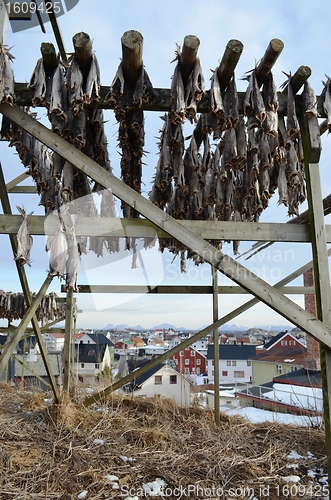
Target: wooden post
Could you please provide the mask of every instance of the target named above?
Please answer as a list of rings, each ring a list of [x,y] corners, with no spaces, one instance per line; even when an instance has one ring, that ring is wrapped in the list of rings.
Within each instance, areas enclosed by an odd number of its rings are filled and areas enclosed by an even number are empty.
[[[92,46],[92,42],[88,34],[83,32],[79,32],[73,36],[72,40],[74,48],[75,58],[77,60],[78,64],[83,76],[85,82],[90,68],[93,53]]]
[[[213,333],[214,345],[214,413],[215,423],[220,426],[220,372],[219,365],[220,367],[219,344],[219,335],[218,328],[215,328]],[[213,297],[213,324],[218,320],[219,311],[218,313],[218,273],[216,269],[212,266],[212,275]]]
[[[60,29],[57,20],[56,16],[54,12],[52,3],[50,1],[50,9],[48,12],[49,17],[52,27],[57,44],[59,49],[60,55],[64,64],[68,64],[68,61],[64,44]]]
[[[36,336],[42,357],[53,392],[55,401],[59,403],[59,392],[53,372],[49,362],[48,356],[45,344],[43,340],[37,318],[35,314],[33,314],[31,320],[34,332]],[[32,300],[30,289],[24,267],[19,266],[18,262],[15,260],[18,274],[25,300],[28,307],[30,307]],[[1,164],[0,165],[0,197],[4,213],[7,214],[12,214],[8,194],[6,188],[5,181]],[[14,256],[17,254],[18,248],[17,236],[13,234],[9,236]]]
[[[9,342],[5,344],[3,351],[0,357],[0,374],[4,370],[17,344],[29,323],[33,317],[40,303],[48,288],[52,281],[53,277],[49,273],[46,279],[43,284],[40,290],[37,294],[33,302],[27,310],[22,319],[15,332],[11,337]]]
[[[219,66],[218,65],[217,72],[221,91],[224,91],[228,83],[232,77],[241,55],[244,47],[241,41],[235,39],[231,39],[228,43]]]
[[[298,69],[291,78],[290,82],[292,86],[293,94],[295,95],[309,78],[311,74],[311,69],[307,66],[300,66]]]
[[[183,83],[185,88],[187,84],[195,63],[200,42],[199,38],[193,35],[187,35],[184,39],[183,47],[181,53],[179,63],[180,61],[180,66]]]
[[[45,72],[48,77],[50,77],[53,75],[54,71],[58,65],[58,59],[53,43],[43,42],[40,49],[42,55]]]
[[[316,117],[307,117],[301,114],[300,119],[300,125],[304,152],[305,168],[307,184],[307,189],[308,207],[310,215],[310,222],[312,242],[313,261],[317,315],[320,320],[324,322],[327,328],[331,326],[331,297],[327,243],[322,198],[322,194],[319,167],[319,161],[321,150],[321,145],[318,120]],[[329,483],[331,485],[331,409],[330,405],[331,395],[331,349],[321,344],[320,343],[321,371],[323,392],[324,422],[326,440],[327,456],[327,464]]]
[[[63,387],[63,391],[69,394],[70,386],[70,382],[72,378],[72,344],[73,314],[73,289],[70,287],[67,293],[66,308],[65,333],[64,354],[64,370]]]
[[[264,55],[260,61],[256,68],[256,76],[258,85],[261,86],[263,83],[267,75],[271,70],[282,51],[284,46],[283,42],[276,38],[271,40],[268,46]]]
[[[122,60],[123,72],[125,80],[129,85],[133,89],[134,89],[138,80],[140,73],[142,65],[143,43],[143,36],[137,31],[133,30],[129,30],[124,33],[121,39],[122,51]]]

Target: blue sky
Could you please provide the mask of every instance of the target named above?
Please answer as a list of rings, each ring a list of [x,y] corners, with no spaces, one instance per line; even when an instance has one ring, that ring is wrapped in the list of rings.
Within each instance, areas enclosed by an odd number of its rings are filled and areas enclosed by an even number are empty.
[[[121,56],[121,37],[125,31],[133,29],[141,32],[144,38],[143,61],[154,87],[170,87],[176,44],[182,45],[185,35],[194,34],[200,38],[199,56],[208,90],[211,71],[217,67],[229,40],[238,39],[244,44],[244,49],[236,70],[238,91],[246,91],[246,82],[241,79],[263,55],[272,38],[280,38],[284,43],[284,49],[273,70],[277,88],[286,78],[283,72],[295,72],[301,64],[312,68],[310,82],[316,93],[320,95],[325,74],[331,74],[329,43],[329,1],[317,0],[313,5],[295,0],[272,2],[257,0],[253,2],[195,1],[176,1],[158,2],[147,0],[139,2],[128,0],[124,3],[105,0],[80,0],[77,6],[58,20],[67,52],[72,52],[72,37],[81,30],[89,34],[100,65],[102,85],[110,85],[116,72]],[[212,302],[210,296],[163,296],[145,295],[133,298],[127,295],[120,297],[76,294],[78,307],[84,311],[78,317],[77,325],[81,327],[100,328],[109,323],[141,324],[148,327],[165,322],[196,329],[212,322]],[[310,245],[275,244],[249,261],[240,260],[257,274],[271,283],[278,281],[311,258]],[[41,42],[55,42],[51,27],[47,22],[45,35],[38,27],[19,33],[12,33],[9,25],[5,39],[16,59],[13,64],[15,81],[28,82],[40,53]],[[151,282],[174,284],[210,284],[210,268],[206,265],[197,267],[189,262],[187,274],[180,273],[178,260],[171,264],[172,254],[161,255],[156,249],[141,252]],[[83,259],[79,283],[99,284],[144,283],[143,269],[132,270],[129,259],[123,254],[123,261],[120,267],[105,261]],[[147,197],[157,161],[157,139],[162,123],[158,112],[145,113],[146,141],[145,148],[148,153],[145,159],[143,195]],[[44,249],[45,238],[35,236],[32,251],[32,266],[27,272],[31,290],[38,291],[46,276],[48,256]],[[0,234],[1,270],[1,289],[8,291],[19,291],[20,287],[7,236]],[[286,324],[287,322],[265,306],[258,305],[232,322],[249,326],[264,324]],[[113,111],[107,110],[105,115],[110,157],[114,175],[120,177],[119,150],[117,146],[117,126]],[[25,170],[14,151],[5,143],[0,143],[1,160],[7,182]],[[329,170],[331,155],[331,138],[325,134],[322,139],[323,150],[321,162],[322,190],[324,197],[331,192],[331,181]],[[277,193],[260,220],[271,222],[286,222],[288,218],[285,207],[277,207]],[[27,210],[39,214],[43,213],[37,196],[31,195],[23,198],[17,195],[11,195],[12,211],[17,214],[16,205],[24,205]],[[232,296],[220,296],[220,317],[247,300],[248,296]],[[60,295],[60,283],[56,277],[50,289]],[[38,115],[45,124],[45,111],[39,108]],[[241,252],[250,248],[251,244],[243,242],[240,247]],[[223,276],[219,275],[219,284],[231,284]],[[224,244],[224,251],[232,255],[231,246]],[[303,297],[296,297],[296,301],[303,306]],[[193,126],[186,125],[188,132]]]

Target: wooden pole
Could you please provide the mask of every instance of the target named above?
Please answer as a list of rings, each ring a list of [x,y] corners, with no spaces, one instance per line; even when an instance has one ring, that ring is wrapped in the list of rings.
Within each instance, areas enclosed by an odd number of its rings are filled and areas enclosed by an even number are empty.
[[[45,72],[48,77],[52,76],[55,70],[58,65],[58,59],[53,43],[43,42],[40,49],[42,55]]]
[[[73,314],[73,289],[69,288],[67,293],[66,308],[65,331],[64,356],[64,370],[63,387],[63,391],[69,394],[70,387],[70,383],[72,376],[72,344]]]
[[[2,373],[6,366],[17,344],[29,323],[33,317],[40,303],[52,281],[53,277],[49,273],[46,279],[43,284],[41,288],[35,297],[33,302],[27,310],[15,332],[10,339],[10,341],[4,345],[3,351],[0,357],[0,373]]]
[[[200,42],[199,38],[193,35],[187,35],[184,39],[183,46],[179,60],[181,73],[183,82],[185,88],[188,82],[191,73],[194,67]]]
[[[45,344],[43,340],[37,318],[35,314],[33,314],[31,319],[33,330],[36,336],[40,350],[47,374],[48,375],[53,392],[55,401],[59,403],[59,393],[55,378],[50,364]],[[18,262],[15,260],[18,274],[25,300],[28,307],[30,307],[32,303],[32,298],[27,278],[24,267],[19,266]],[[1,164],[0,165],[0,197],[4,213],[11,216],[11,208],[8,195],[6,188],[5,181]],[[11,234],[9,236],[13,254],[16,255],[18,250],[17,234]]]
[[[298,69],[291,78],[290,82],[292,86],[293,94],[296,94],[308,79],[310,77],[311,73],[311,69],[307,66],[300,66]]]
[[[215,247],[196,234],[181,225],[178,221],[158,208],[136,191],[125,184],[111,173],[107,171],[80,151],[20,109],[16,105],[0,104],[0,112],[12,120],[25,130],[59,154],[81,171],[106,188],[111,188],[114,194],[145,217],[174,237],[210,264],[236,283],[240,285],[282,316],[327,346],[331,348],[331,328],[315,318],[296,303],[281,294],[272,286],[260,278],[231,257]]]
[[[282,41],[276,38],[271,40],[268,46],[264,55],[258,64],[256,68],[256,75],[257,81],[259,88],[263,84],[265,79],[267,75],[271,70],[277,60],[283,49],[284,45]]]
[[[321,150],[321,144],[318,120],[316,117],[307,117],[301,114],[300,119],[300,126],[304,152],[305,167],[307,186],[308,207],[310,215],[310,221],[312,236],[312,244],[314,276],[316,295],[317,316],[327,326],[331,327],[331,298],[327,242],[323,209],[321,184],[319,166],[319,161]],[[327,464],[329,483],[331,485],[331,408],[330,404],[331,398],[331,349],[321,344],[320,345],[322,385],[323,389],[324,423],[326,440],[327,456]]]
[[[90,67],[93,53],[92,46],[92,42],[88,34],[84,32],[79,32],[73,36],[72,40],[74,48],[75,58],[77,61],[80,69],[82,73],[84,79],[86,80]]]
[[[122,60],[123,74],[126,82],[129,84],[130,88],[134,89],[138,80],[143,62],[142,60],[143,48],[143,36],[138,31],[130,30],[125,32],[121,38],[122,52]]]
[[[220,425],[220,372],[219,339],[219,335],[218,328],[215,328],[213,333],[214,345],[214,416],[216,425]],[[218,274],[217,270],[213,267],[211,267],[212,275],[213,297],[213,324],[217,321],[219,316],[218,305]]]
[[[48,13],[51,24],[57,44],[59,49],[60,55],[64,64],[68,65],[68,61],[64,44],[62,36],[57,20],[56,16],[54,12],[52,3],[50,1],[50,8],[51,7],[48,11]]]
[[[141,375],[168,358],[186,347],[187,347],[221,326],[232,320],[239,315],[245,312],[259,302],[258,298],[254,298],[229,313],[191,337],[183,341],[177,346],[168,351],[135,371],[135,374],[130,374],[100,392],[96,393],[84,401],[84,406],[88,406],[98,401],[117,389],[130,382],[133,378]],[[300,276],[312,267],[313,262],[310,261],[274,285],[277,290]],[[328,252],[328,255],[331,255],[331,248]]]
[[[243,50],[243,45],[241,41],[235,39],[231,39],[228,43],[220,63],[216,71],[217,71],[221,91],[224,91],[229,82],[233,75]]]

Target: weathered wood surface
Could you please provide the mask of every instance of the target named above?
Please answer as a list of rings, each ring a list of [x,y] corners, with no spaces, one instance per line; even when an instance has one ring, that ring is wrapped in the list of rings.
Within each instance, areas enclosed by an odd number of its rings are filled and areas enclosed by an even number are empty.
[[[214,348],[214,413],[214,417],[216,425],[220,425],[220,396],[219,392],[220,380],[219,347],[220,341],[218,328],[215,328],[213,332]],[[218,270],[211,266],[212,279],[213,299],[213,320],[214,324],[218,319],[219,317],[218,296]]]
[[[63,389],[63,391],[69,394],[70,387],[72,379],[72,372],[73,338],[73,308],[74,304],[73,297],[73,289],[71,288],[67,291],[66,302],[65,332],[64,351],[63,349],[64,359]]]
[[[279,39],[276,38],[271,40],[268,46],[264,55],[258,64],[256,68],[256,76],[258,85],[261,86],[264,82],[267,75],[271,70],[281,53],[284,47],[284,43]]]
[[[311,242],[310,228],[308,224],[291,225],[279,223],[261,223],[212,221],[189,221],[179,220],[179,224],[205,239],[216,239],[248,241],[299,242]],[[80,236],[96,236],[109,234],[121,237],[155,237],[170,238],[170,235],[147,219],[97,218],[79,217],[75,224],[76,234]],[[30,234],[35,235],[54,234],[57,226],[55,219],[39,215],[30,215],[28,218]],[[16,234],[23,218],[19,215],[8,215],[0,214],[0,234]],[[331,225],[326,225],[327,241],[331,244]]]
[[[167,112],[171,110],[171,93],[170,89],[160,88],[154,88],[155,98],[151,104],[143,104],[142,109],[149,111]],[[32,106],[31,95],[26,83],[15,83],[16,104],[19,106]],[[110,85],[106,86],[101,86],[100,93],[100,102],[93,105],[93,107],[105,109],[114,109],[114,104],[105,101],[106,96],[109,92]],[[283,115],[286,115],[287,111],[287,97],[286,93],[278,92],[279,107],[278,112]],[[209,90],[206,90],[198,104],[198,112],[208,112]],[[239,113],[244,113],[244,106],[245,92],[238,92],[239,106]],[[327,118],[324,110],[322,101],[318,95],[318,111],[322,118]],[[302,109],[302,95],[295,95],[296,107],[298,111]]]
[[[130,30],[125,32],[121,38],[122,52],[122,60],[123,72],[125,79],[129,84],[131,88],[134,88],[138,80],[142,65],[143,61],[142,57],[143,51],[143,36],[138,31]]]
[[[228,43],[220,63],[217,69],[218,76],[221,90],[223,91],[232,77],[241,55],[244,47],[242,43],[239,40],[233,39],[228,42]]]
[[[243,287],[272,309],[328,347],[331,347],[331,329],[288,298],[229,256],[224,254],[202,238],[185,228],[169,215],[165,213],[117,178],[111,173],[106,171],[99,165],[40,123],[16,106],[0,104],[0,112],[63,157],[81,171],[105,187],[111,188],[114,194],[149,220],[153,222],[197,254],[199,256],[237,284]]]
[[[193,69],[195,63],[200,42],[199,38],[193,35],[187,35],[184,39],[183,45],[179,61],[180,61],[180,68],[184,87],[186,87],[190,75]]]
[[[79,293],[112,293],[117,294],[121,293],[128,294],[176,294],[202,294],[213,294],[213,285],[129,285],[78,285]],[[279,292],[288,295],[300,295],[298,294],[315,295],[315,287],[291,286],[285,286],[287,287],[278,288]],[[229,294],[250,294],[246,290],[238,286],[230,286],[218,286],[218,294],[224,295]],[[65,292],[66,288],[63,284],[61,287],[61,292]]]

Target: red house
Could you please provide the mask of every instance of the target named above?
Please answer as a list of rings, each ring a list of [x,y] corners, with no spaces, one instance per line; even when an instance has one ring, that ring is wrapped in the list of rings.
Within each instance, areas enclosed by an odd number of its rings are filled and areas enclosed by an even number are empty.
[[[199,375],[205,373],[207,365],[206,361],[206,357],[200,353],[192,347],[186,347],[185,349],[175,354],[170,358],[175,360],[176,366],[179,373],[184,374]]]
[[[270,350],[277,347],[305,347],[303,343],[302,343],[295,337],[290,333],[286,331],[285,332],[281,332],[275,336],[263,346],[265,350]]]

